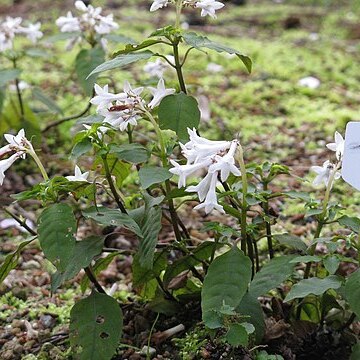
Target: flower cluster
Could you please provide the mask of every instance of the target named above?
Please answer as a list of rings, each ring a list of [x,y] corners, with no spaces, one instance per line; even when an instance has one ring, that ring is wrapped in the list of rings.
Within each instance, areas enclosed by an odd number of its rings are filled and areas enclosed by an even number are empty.
[[[208,15],[213,18],[217,18],[216,17],[215,11],[220,9],[225,6],[224,5],[224,4],[218,1],[214,0],[203,0],[197,1],[187,0],[183,0],[182,3],[183,6],[189,6],[202,9],[201,10],[201,16],[203,17]],[[150,8],[150,11],[155,11],[161,8],[165,7],[170,3],[175,1],[167,0],[154,0],[153,3]]]
[[[337,170],[340,168],[343,155],[344,151],[344,140],[341,134],[336,131],[334,137],[335,142],[327,144],[326,147],[330,150],[335,152],[338,162],[336,165],[332,163],[328,160],[324,162],[322,166],[312,166],[311,169],[313,171],[317,174],[313,182],[314,185],[319,185],[323,183],[327,186],[329,185],[330,179],[336,180],[340,178],[342,174]]]
[[[59,17],[56,21],[56,25],[60,28],[61,32],[79,32],[90,38],[93,38],[95,34],[101,35],[105,35],[118,28],[118,24],[113,19],[113,13],[106,16],[101,16],[102,8],[100,7],[86,6],[83,1],[76,1],[75,4],[76,9],[82,13],[80,16],[76,17],[69,11],[66,16]],[[72,47],[76,42],[81,40],[81,36],[77,36],[69,43],[68,48]],[[104,39],[101,40],[104,46]]]
[[[25,158],[27,152],[34,151],[32,145],[29,140],[25,136],[25,132],[22,128],[17,135],[3,134],[8,144],[0,148],[0,159],[6,155],[11,154],[9,157],[3,160],[0,160],[0,186],[2,185],[5,177],[5,173],[18,158]]]
[[[199,209],[204,208],[205,212],[209,213],[214,209],[223,212],[223,207],[217,203],[216,188],[219,175],[222,182],[226,181],[231,173],[237,176],[241,175],[240,171],[235,165],[235,154],[239,143],[237,140],[229,141],[212,141],[197,135],[196,129],[188,129],[190,141],[185,144],[180,143],[182,153],[187,160],[186,165],[180,165],[173,160],[169,160],[174,167],[168,171],[179,176],[178,185],[179,188],[186,186],[186,181],[188,177],[194,174],[199,170],[207,170],[206,176],[200,181],[198,185],[190,186],[185,190],[188,192],[196,192],[201,203],[194,208]]]
[[[130,125],[136,126],[138,118],[139,119],[144,109],[145,103],[141,95],[144,89],[143,87],[133,89],[130,84],[126,81],[124,85],[123,92],[116,94],[110,93],[106,84],[102,89],[99,85],[95,84],[94,89],[96,94],[90,101],[92,104],[97,105],[97,113],[105,118],[102,122],[109,124],[114,127],[118,127],[121,131],[125,131],[128,127]],[[164,81],[161,77],[156,88],[148,87],[148,89],[154,97],[147,106],[150,110],[159,105],[160,101],[166,96],[175,92],[175,89],[166,89]]]
[[[12,49],[15,36],[18,34],[24,35],[34,43],[44,35],[40,30],[41,24],[40,22],[33,24],[30,23],[27,27],[22,25],[22,17],[11,18],[13,17],[8,17],[2,22],[0,22],[0,52],[4,51],[8,49]]]

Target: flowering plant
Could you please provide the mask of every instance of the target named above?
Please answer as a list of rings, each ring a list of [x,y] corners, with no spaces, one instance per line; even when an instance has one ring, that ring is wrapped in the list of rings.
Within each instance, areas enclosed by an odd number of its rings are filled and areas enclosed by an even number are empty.
[[[273,181],[292,175],[287,166],[267,161],[257,164],[246,162],[247,150],[240,138],[215,140],[201,136],[200,111],[197,100],[189,91],[184,74],[185,65],[192,50],[213,50],[220,53],[234,54],[251,73],[252,59],[238,51],[180,27],[181,11],[186,7],[201,9],[201,16],[215,17],[215,12],[223,7],[222,3],[214,0],[182,1],[154,0],[149,11],[156,11],[174,3],[176,11],[176,24],[157,29],[139,44],[130,43],[118,51],[107,62],[101,45],[105,46],[104,35],[117,28],[112,15],[102,16],[102,10],[76,0],[75,7],[82,14],[75,18],[71,12],[56,21],[61,31],[72,33],[71,45],[85,39],[91,49],[81,49],[77,57],[77,65],[87,65],[79,73],[84,92],[90,98],[85,111],[76,117],[81,128],[76,133],[70,158],[75,162],[74,175],[50,177],[23,129],[16,135],[4,134],[7,144],[0,149],[0,186],[4,182],[6,172],[15,161],[28,155],[34,159],[44,179],[31,189],[13,196],[19,202],[30,199],[38,200],[43,208],[39,217],[37,231],[31,229],[14,214],[8,210],[33,236],[5,261],[0,269],[1,281],[15,265],[13,260],[25,245],[37,238],[46,257],[57,269],[52,275],[51,291],[55,292],[61,285],[83,271],[89,281],[83,281],[82,288],[92,287],[92,293],[76,303],[71,312],[71,344],[75,355],[82,359],[94,358],[110,359],[118,347],[119,337],[123,329],[123,313],[112,293],[98,282],[96,275],[106,261],[123,252],[115,248],[115,255],[107,253],[104,244],[107,237],[102,235],[80,236],[79,226],[92,223],[92,228],[126,229],[138,242],[138,250],[132,254],[133,287],[158,313],[175,313],[191,299],[200,302],[203,322],[209,333],[218,334],[221,340],[235,347],[260,344],[265,332],[264,314],[259,299],[274,290],[283,308],[287,306],[293,320],[309,320],[320,323],[324,322],[329,311],[340,306],[338,299],[345,300],[343,321],[350,324],[359,313],[358,300],[355,295],[360,274],[358,270],[345,279],[336,273],[341,261],[347,261],[347,257],[336,252],[339,246],[360,250],[357,235],[360,230],[358,220],[342,214],[340,206],[330,202],[331,191],[341,175],[341,167],[346,147],[343,137],[336,131],[334,143],[327,144],[327,148],[335,153],[336,163],[328,161],[310,169],[317,174],[312,184],[325,186],[324,198],[320,202],[307,193],[274,189]],[[272,208],[272,202],[281,197],[305,201],[306,215],[313,218],[316,225],[313,236],[299,237],[286,232],[278,223],[281,219]],[[156,61],[146,63],[144,70],[157,79],[156,86],[137,86],[135,78],[125,81],[120,92],[114,84],[97,77],[101,72],[117,70],[134,63],[152,58]],[[214,220],[203,227],[213,235],[214,241],[195,242],[184,216],[195,210]],[[347,228],[348,234],[326,238],[322,236],[323,228],[335,223]],[[171,227],[171,242],[159,244],[159,235],[165,220]],[[80,156],[91,154],[94,165],[90,170],[78,165]],[[321,298],[318,319],[309,310],[309,304],[315,297]],[[162,78],[167,70],[173,70],[176,75],[176,83]],[[218,215],[230,217],[231,226],[221,224]],[[277,256],[278,247],[290,248],[283,256]],[[326,247],[326,254],[317,254],[318,244]],[[282,283],[289,284],[284,290],[276,291]],[[21,94],[18,88],[19,106],[23,108]],[[96,106],[95,113],[88,115],[92,105]],[[318,267],[324,272],[321,277],[316,274]],[[324,305],[324,298],[334,306]],[[94,59],[86,63],[84,56]],[[189,202],[197,206],[183,206]]]

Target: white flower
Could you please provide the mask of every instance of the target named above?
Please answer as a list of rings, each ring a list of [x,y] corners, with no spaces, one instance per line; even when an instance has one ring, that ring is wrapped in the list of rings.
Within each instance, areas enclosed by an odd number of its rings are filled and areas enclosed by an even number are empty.
[[[223,207],[218,204],[216,194],[216,187],[218,176],[222,181],[226,181],[231,172],[236,176],[241,176],[241,172],[235,165],[235,160],[234,156],[239,144],[237,140],[229,141],[211,141],[196,134],[196,129],[188,129],[190,140],[185,145],[180,143],[182,149],[182,153],[187,160],[186,165],[180,165],[172,159],[170,162],[174,167],[168,170],[172,173],[179,176],[178,185],[179,188],[186,186],[187,178],[199,170],[204,170],[207,172],[205,176],[197,185],[190,186],[185,190],[188,192],[196,192],[201,203],[194,209],[199,209],[204,208],[206,213],[211,212],[214,208],[223,213]]]
[[[66,176],[65,178],[70,181],[77,181],[88,182],[87,177],[88,179],[89,173],[90,172],[86,172],[82,173],[79,167],[80,166],[75,165],[75,171],[74,176]]]
[[[76,8],[80,11],[87,12],[88,10],[88,8],[83,1],[76,1],[74,5],[75,5]]]
[[[63,16],[59,17],[56,21],[56,25],[59,27],[61,32],[75,32],[80,31],[80,23],[78,18],[73,16],[71,12],[72,11],[68,11],[67,16]]]
[[[323,182],[327,187],[329,182],[330,178],[334,173],[335,169],[335,165],[329,162],[331,161],[328,160],[324,162],[322,167],[318,166],[311,166],[313,167],[309,168],[317,174],[313,182],[314,185],[318,185],[322,183]],[[334,176],[335,180],[340,178],[341,174],[337,171]]]
[[[218,204],[217,199],[216,193],[217,173],[212,173],[209,188],[204,202],[203,202],[193,208],[197,210],[203,208],[204,208],[206,214],[210,213],[213,209],[215,209],[222,213],[224,213],[223,207],[222,206]]]
[[[168,64],[163,61],[159,58],[158,58],[154,61],[156,62],[147,62],[143,68],[143,70],[151,76],[154,77],[162,78],[163,75],[165,70],[168,68]]]
[[[153,4],[151,5],[150,10],[152,12],[164,7],[166,7],[168,3],[168,0],[154,0]]]
[[[310,76],[308,77],[306,77],[299,80],[298,83],[300,86],[307,87],[311,89],[315,89],[319,87],[320,85],[320,80],[314,77]]]
[[[160,104],[161,100],[168,95],[175,93],[175,89],[167,89],[166,90],[164,81],[161,77],[157,85],[157,88],[149,87],[148,88],[151,93],[153,96],[153,98],[149,104],[148,103],[149,108],[153,109],[155,107]]]
[[[28,149],[33,150],[33,148],[29,140],[25,137],[25,133],[24,129],[21,129],[18,133],[17,135],[8,134],[4,134],[5,139],[8,143],[8,145],[6,145],[2,148],[0,150],[0,154],[3,154],[10,151],[15,151],[20,156],[25,159],[25,153]]]
[[[20,90],[24,90],[30,88],[30,85],[24,81],[20,80],[22,81],[19,81],[18,86]],[[17,91],[17,88],[15,84],[10,84],[9,86],[9,90],[15,92]]]
[[[171,164],[175,167],[168,170],[174,174],[179,176],[178,185],[179,188],[187,186],[186,185],[186,181],[187,177],[193,174],[197,171],[201,169],[203,169],[207,167],[211,164],[211,159],[206,159],[201,162],[194,164],[192,164],[180,165],[173,160],[170,160]]]
[[[40,30],[41,24],[42,23],[38,22],[35,24],[29,24],[28,27],[21,27],[21,33],[23,33],[34,43],[36,43],[38,39],[42,37],[43,35],[43,34]]]
[[[201,12],[201,16],[205,16],[208,15],[213,18],[216,18],[215,11],[220,9],[225,6],[224,5],[224,4],[218,1],[212,0],[202,0],[198,2],[197,2],[195,6],[202,9]]]
[[[104,118],[103,122],[109,124],[114,127],[119,127],[120,131],[125,131],[127,128],[129,124],[135,126],[137,125],[138,114],[132,112],[130,109],[122,111],[110,111],[107,109],[101,109],[97,112],[101,115],[105,117]]]
[[[113,19],[113,14],[110,14],[106,16],[99,16],[99,20],[98,24],[94,26],[95,31],[99,34],[101,34],[101,35],[110,33],[111,31],[118,28],[119,26]]]
[[[19,158],[19,154],[17,153],[14,154],[8,158],[3,160],[0,160],[0,186],[4,184],[3,183],[5,176],[5,171],[8,170],[11,165]]]
[[[334,138],[335,142],[333,143],[326,144],[326,147],[330,150],[336,152],[336,156],[339,161],[342,157],[344,152],[344,139],[341,134],[337,131],[336,131],[334,135]]]
[[[127,97],[127,103],[132,103],[132,104],[141,102],[142,100],[140,96],[140,95],[143,91],[144,87],[140,87],[133,89],[128,81],[125,81],[123,89]]]
[[[108,85],[105,85],[102,89],[98,84],[94,84],[94,88],[96,95],[90,100],[90,104],[91,103],[98,106],[97,109],[99,110],[105,108],[107,108],[113,102],[117,100],[123,100],[127,97],[125,93],[114,94],[109,92],[108,89]]]

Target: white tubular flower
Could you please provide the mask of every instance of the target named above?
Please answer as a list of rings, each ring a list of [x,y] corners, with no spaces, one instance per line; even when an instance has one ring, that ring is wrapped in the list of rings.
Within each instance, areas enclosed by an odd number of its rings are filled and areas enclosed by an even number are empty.
[[[63,16],[59,17],[56,21],[56,25],[59,27],[61,32],[76,32],[81,30],[80,27],[80,23],[78,18],[73,16],[70,10],[65,18],[65,16]]]
[[[224,213],[223,207],[222,206],[218,204],[217,199],[216,193],[217,173],[212,173],[208,191],[204,202],[198,205],[193,208],[197,210],[203,208],[204,208],[205,213],[208,214],[213,210],[215,209],[222,213]]]
[[[337,131],[336,131],[334,135],[334,138],[335,142],[333,143],[326,144],[326,147],[330,150],[336,152],[336,157],[339,161],[342,157],[344,152],[344,143],[345,143],[344,139],[341,134]]]
[[[65,178],[70,181],[75,181],[88,182],[87,177],[88,179],[89,173],[90,172],[86,172],[82,173],[78,165],[75,165],[75,167],[74,176],[66,176]]]
[[[216,18],[215,11],[220,9],[225,6],[224,5],[224,4],[218,1],[212,0],[201,0],[195,4],[195,7],[203,9],[201,11],[201,16],[203,17],[207,15],[208,15],[213,18]]]
[[[171,88],[172,89],[167,89],[166,90],[164,81],[161,77],[157,85],[157,88],[149,87],[148,88],[151,93],[153,96],[153,98],[149,104],[148,103],[149,108],[153,109],[155,107],[159,105],[162,99],[168,95],[175,93],[175,89]]]
[[[144,87],[140,87],[133,89],[128,81],[125,81],[124,85],[123,90],[127,97],[128,103],[138,103],[142,102],[140,95],[143,91]]]
[[[223,207],[218,204],[216,194],[216,186],[219,175],[222,181],[226,181],[231,172],[236,176],[241,176],[241,172],[235,165],[235,160],[234,156],[239,144],[238,140],[228,141],[212,141],[197,135],[196,129],[187,129],[190,136],[190,141],[184,145],[180,143],[184,157],[188,160],[185,165],[180,165],[173,160],[169,160],[174,167],[168,170],[172,173],[179,176],[178,187],[185,187],[187,178],[199,170],[207,170],[206,176],[195,186],[190,186],[185,190],[188,192],[196,192],[201,203],[194,209],[199,209],[204,208],[205,212],[208,213],[215,209],[223,213]]]
[[[90,103],[98,106],[97,109],[98,110],[105,108],[106,108],[114,102],[114,101],[119,100],[125,100],[128,96],[124,93],[114,94],[109,92],[108,89],[108,85],[105,85],[102,89],[98,84],[94,84],[94,88],[96,95],[90,101]]]
[[[97,112],[101,115],[105,117],[104,118],[103,122],[109,124],[113,127],[119,127],[120,131],[125,131],[127,128],[129,124],[134,126],[138,125],[137,124],[138,115],[135,113],[133,113],[131,109],[126,110],[122,111],[110,111],[107,109],[102,109]]]
[[[6,146],[0,149],[1,154],[4,150],[5,152],[4,148],[10,149],[10,151],[14,151],[14,152],[18,153],[19,157],[25,158],[25,153],[29,148],[29,150],[33,150],[33,148],[29,140],[25,137],[25,133],[24,129],[21,129],[18,133],[17,135],[8,134],[4,134],[4,136],[9,145],[4,145]]]
[[[152,12],[164,7],[166,7],[168,3],[168,0],[155,0],[152,4],[150,8],[150,12]]]
[[[312,166],[310,169],[316,173],[317,175],[314,180],[312,185],[319,185],[323,182],[327,187],[331,176],[334,174],[334,177],[335,181],[341,177],[341,173],[337,171],[336,171],[335,175],[334,173],[335,169],[335,165],[329,162],[331,161],[328,160],[324,162],[322,167],[318,166]]]
[[[12,164],[18,159],[20,155],[17,153],[14,154],[8,158],[3,160],[0,160],[0,187],[1,185],[2,187],[5,176],[5,171],[9,169]]]
[[[206,159],[201,162],[194,164],[192,164],[180,165],[173,160],[170,160],[171,164],[175,167],[168,170],[174,174],[179,176],[178,184],[178,188],[185,187],[186,185],[186,178],[193,174],[198,170],[207,168],[211,163],[211,159]]]

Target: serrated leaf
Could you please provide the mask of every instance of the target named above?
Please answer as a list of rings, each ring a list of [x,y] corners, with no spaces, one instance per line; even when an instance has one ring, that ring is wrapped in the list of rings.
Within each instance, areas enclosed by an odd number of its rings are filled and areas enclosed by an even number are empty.
[[[149,156],[149,152],[146,148],[141,145],[136,143],[119,145],[111,144],[110,147],[110,153],[114,154],[121,160],[136,164],[144,162],[148,160]]]
[[[302,280],[298,283],[292,286],[290,291],[285,298],[284,302],[288,302],[294,299],[299,298],[303,298],[311,294],[316,295],[321,295],[325,292],[330,289],[337,289],[341,287],[342,283],[342,279],[335,275],[331,275],[327,277],[322,279],[316,277]]]
[[[77,275],[81,269],[87,267],[91,262],[94,257],[98,255],[102,252],[103,244],[104,240],[100,237],[96,236],[91,236],[81,241],[76,242],[72,256],[65,270],[60,272],[58,271],[52,275],[52,279],[51,290],[53,292],[65,281],[71,279]]]
[[[173,174],[169,172],[170,171],[165,168],[152,166],[148,166],[146,167],[142,167],[139,171],[139,176],[141,185],[143,189],[148,189],[151,185],[160,183],[166,180],[167,180],[173,176]]]
[[[358,269],[358,270],[352,273],[348,278],[345,284],[345,294],[351,309],[358,316],[356,317],[360,317],[360,300],[359,302],[360,296],[360,269]]]
[[[104,207],[100,207],[96,208],[91,206],[90,208],[83,210],[82,213],[85,218],[91,219],[103,225],[111,226],[124,227],[133,232],[140,237],[142,237],[142,232],[137,223],[127,214],[123,213],[117,209],[111,209]]]
[[[262,295],[265,295],[269,291],[280,285],[284,281],[291,275],[294,269],[295,264],[292,263],[292,260],[296,257],[293,255],[287,255],[278,257],[272,259],[267,263],[264,266],[254,277],[250,284],[249,291],[250,296],[256,298]]]
[[[141,225],[141,230],[143,238],[140,239],[139,252],[139,263],[143,268],[152,269],[155,250],[158,240],[158,236],[162,226],[161,222],[162,216],[162,210],[160,206],[156,206],[147,209],[145,213],[145,217]]]
[[[349,228],[356,233],[359,233],[360,231],[360,219],[356,217],[351,217],[344,215],[338,219],[338,223],[343,226],[345,226]]]
[[[197,101],[194,97],[181,93],[169,95],[162,99],[158,109],[159,125],[161,129],[169,129],[175,131],[180,140],[188,140],[188,135],[187,128],[198,128],[200,120],[200,110]]]
[[[100,65],[95,68],[87,77],[88,78],[93,75],[96,74],[100,73],[104,71],[111,70],[116,68],[120,68],[140,60],[146,60],[153,56],[153,52],[152,52],[148,50],[144,50],[146,51],[141,51],[139,52],[121,55],[111,60],[107,61]]]
[[[147,39],[139,44],[127,44],[124,49],[118,51],[113,54],[113,57],[117,56],[134,52],[154,45],[163,42],[160,40]]]
[[[2,283],[12,269],[13,269],[17,266],[18,262],[19,259],[21,255],[21,251],[30,243],[34,240],[33,239],[22,242],[15,251],[7,255],[4,260],[0,267],[0,284]]]
[[[104,50],[100,47],[96,47],[91,49],[82,49],[78,54],[75,61],[75,70],[80,84],[84,91],[86,95],[90,96],[92,94],[95,81],[96,81],[97,75],[88,76],[91,70],[98,66],[104,62],[105,55]]]
[[[115,299],[105,294],[100,294],[94,290],[90,296],[76,303],[72,309],[70,315],[71,320],[70,325],[70,340],[71,346],[75,349],[81,347],[81,352],[74,351],[75,358],[82,360],[109,360],[114,354],[120,340],[123,326],[123,316],[119,305]]]
[[[251,260],[246,256],[236,246],[229,251],[215,259],[210,265],[203,285],[201,299],[202,315],[205,325],[210,328],[216,328],[222,326],[222,320],[218,313],[224,304],[234,307],[238,306],[242,298],[246,292],[251,278]]]
[[[307,246],[299,237],[289,234],[282,234],[278,235],[274,235],[274,239],[278,241],[280,244],[288,246],[297,250],[305,251],[307,250]]]
[[[187,44],[197,49],[207,48],[208,49],[214,50],[220,53],[225,52],[229,54],[234,54],[242,61],[249,73],[251,73],[252,67],[252,63],[251,58],[247,56],[232,48],[212,41],[206,37],[197,34],[193,32],[188,33],[184,33],[183,36],[184,39]]]
[[[0,70],[0,87],[4,86],[8,82],[14,80],[19,77],[20,73],[21,75],[21,70],[19,69],[7,69],[5,70]]]
[[[61,271],[65,271],[72,257],[76,241],[75,236],[77,225],[76,220],[71,207],[69,205],[62,203],[58,203],[50,206],[43,211],[38,220],[38,236],[41,247],[46,257]]]
[[[47,107],[51,112],[56,113],[62,114],[63,112],[61,108],[57,105],[55,101],[54,101],[43,93],[39,88],[33,88],[32,92],[33,96]]]

